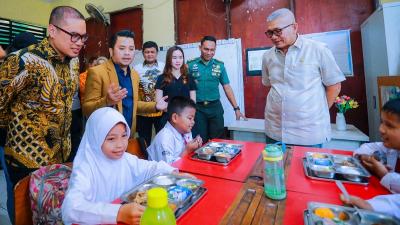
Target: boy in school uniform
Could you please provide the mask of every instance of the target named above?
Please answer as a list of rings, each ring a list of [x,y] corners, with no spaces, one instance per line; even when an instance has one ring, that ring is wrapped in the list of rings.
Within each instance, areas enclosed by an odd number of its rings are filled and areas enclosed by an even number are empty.
[[[192,100],[182,96],[176,96],[169,101],[168,108],[169,120],[164,127],[155,137],[152,143],[147,149],[149,157],[149,160],[158,161],[164,161],[168,163],[171,163],[179,159],[184,153],[193,151],[202,145],[202,140],[199,135],[193,139],[191,131],[194,125],[194,121],[196,110],[196,105]]]
[[[365,168],[375,175],[381,180],[381,184],[393,193],[400,193],[400,176],[399,172],[400,166],[399,158],[400,154],[400,98],[395,100],[391,100],[384,105],[382,109],[381,120],[382,121],[379,129],[383,142],[377,142],[364,144],[354,152],[354,155],[358,157]]]
[[[359,157],[361,162],[367,169],[381,180],[381,184],[393,193],[388,195],[380,195],[368,200],[364,200],[358,197],[352,196],[348,199],[344,199],[342,195],[341,197],[344,203],[355,205],[361,208],[372,210],[392,215],[400,219],[400,176],[399,172],[400,164],[399,160],[400,150],[400,99],[389,100],[383,107],[381,115],[381,124],[379,129],[382,137],[383,142],[365,144],[355,151],[354,155]],[[386,161],[386,163],[382,163],[381,161]]]

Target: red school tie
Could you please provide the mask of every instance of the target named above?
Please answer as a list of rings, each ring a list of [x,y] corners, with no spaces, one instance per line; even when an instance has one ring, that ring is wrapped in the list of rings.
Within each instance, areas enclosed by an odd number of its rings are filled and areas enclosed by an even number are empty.
[[[400,173],[400,154],[398,154],[398,155],[395,168],[395,172]]]
[[[184,134],[182,134],[182,139],[183,137],[184,143],[186,146],[187,142],[185,138]]]

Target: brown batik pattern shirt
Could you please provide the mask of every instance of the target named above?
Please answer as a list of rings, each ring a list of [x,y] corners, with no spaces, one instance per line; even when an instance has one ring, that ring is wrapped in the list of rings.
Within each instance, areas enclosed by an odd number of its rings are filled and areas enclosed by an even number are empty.
[[[70,134],[72,98],[78,86],[78,58],[71,59],[67,58],[63,61],[45,38],[41,43],[28,47],[10,55],[0,67],[0,124],[7,127],[7,139],[5,147],[6,158],[13,166],[31,168],[36,168],[50,164],[65,162],[70,153],[71,147]]]

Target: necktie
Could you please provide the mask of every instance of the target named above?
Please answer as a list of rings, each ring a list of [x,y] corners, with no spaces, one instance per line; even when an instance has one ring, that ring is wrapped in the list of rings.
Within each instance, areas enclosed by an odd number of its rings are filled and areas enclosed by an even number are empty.
[[[395,168],[395,172],[400,173],[400,156],[399,158],[400,154],[399,153],[399,157],[398,155]]]
[[[187,143],[186,139],[183,133],[182,135],[182,139],[183,138],[185,146]]]

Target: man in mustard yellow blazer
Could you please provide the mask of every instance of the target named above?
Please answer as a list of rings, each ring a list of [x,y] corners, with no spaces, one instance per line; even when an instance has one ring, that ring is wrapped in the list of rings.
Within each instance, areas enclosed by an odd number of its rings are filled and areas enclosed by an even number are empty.
[[[129,67],[134,58],[135,45],[134,44],[134,33],[128,30],[123,30],[114,34],[110,39],[109,48],[111,59],[107,62],[89,69],[87,78],[85,96],[83,100],[83,113],[88,116],[97,109],[103,107],[114,107],[123,114],[131,128],[131,137],[135,136],[136,126],[136,115],[137,111],[145,113],[155,112],[158,110],[165,110],[168,104],[165,100],[167,96],[158,102],[146,102],[138,101],[138,93],[139,77],[136,71]]]

